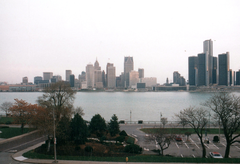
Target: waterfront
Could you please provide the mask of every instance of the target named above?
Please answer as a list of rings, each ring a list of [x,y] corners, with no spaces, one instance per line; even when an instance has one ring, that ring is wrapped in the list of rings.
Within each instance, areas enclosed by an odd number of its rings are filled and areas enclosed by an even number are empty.
[[[86,120],[90,120],[94,114],[99,114],[107,120],[105,121],[109,121],[112,115],[115,114],[117,115],[119,120],[130,121],[130,110],[131,112],[131,120],[134,121],[142,120],[145,121],[160,121],[160,112],[162,113],[162,117],[166,117],[170,120],[174,120],[173,116],[181,110],[190,106],[201,106],[200,104],[206,101],[210,97],[215,93],[201,92],[193,92],[195,93],[187,92],[77,92],[75,101],[74,102],[74,106],[80,106],[83,108],[85,115],[82,117]],[[14,102],[14,98],[22,99],[32,104],[36,103],[37,98],[43,94],[42,92],[0,92],[0,104],[6,101]],[[235,94],[239,96],[240,94],[236,92]],[[1,110],[0,114],[4,114]]]

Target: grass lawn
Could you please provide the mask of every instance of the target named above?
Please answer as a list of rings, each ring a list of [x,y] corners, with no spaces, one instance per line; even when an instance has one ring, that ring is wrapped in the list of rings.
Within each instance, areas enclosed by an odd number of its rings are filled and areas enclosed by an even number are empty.
[[[162,129],[156,128],[142,128],[144,129],[139,129],[142,131],[149,134],[154,133],[160,132],[158,131],[160,130],[164,130],[165,132],[171,134],[169,133],[178,134],[185,134],[187,132],[191,132],[189,133],[195,134],[194,130],[191,128],[166,128]],[[208,128],[206,129],[208,134],[217,134],[219,133],[219,129],[217,128],[212,128],[208,129]],[[220,134],[223,134],[223,132],[224,131],[220,130]]]
[[[165,157],[149,155],[135,155],[133,156],[128,156],[128,162],[172,162],[191,163],[240,163],[240,159],[237,158],[237,159],[232,158],[228,159],[223,159],[199,158],[189,158],[169,157]],[[126,157],[97,157],[91,156],[93,157],[81,156],[57,156],[57,159],[60,160],[70,160],[89,161],[99,161],[118,162],[126,162]],[[54,159],[54,156],[52,155],[45,155],[36,153],[32,150],[23,154],[24,157],[35,159]]]
[[[5,138],[5,139],[14,137],[20,135],[22,135],[21,130],[21,128],[0,128],[0,130],[2,133],[0,134],[0,138]],[[27,133],[32,131],[35,129],[29,128],[24,128],[24,133],[22,134]]]

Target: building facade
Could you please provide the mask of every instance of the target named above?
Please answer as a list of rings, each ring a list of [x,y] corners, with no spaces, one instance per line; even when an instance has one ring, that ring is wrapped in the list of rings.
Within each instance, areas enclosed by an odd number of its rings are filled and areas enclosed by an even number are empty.
[[[53,76],[53,73],[51,72],[43,72],[43,80],[49,80],[50,81]]]
[[[70,80],[70,75],[72,74],[72,70],[66,70],[66,76],[65,80],[69,82]]]
[[[207,86],[208,84],[207,76],[206,71],[207,73],[206,68],[206,54],[204,53],[200,53],[202,54],[198,54],[198,69],[197,84],[199,86]]]
[[[129,87],[129,72],[133,70],[134,70],[134,66],[133,57],[129,57],[131,56],[127,57],[124,57],[124,86],[125,88]]]
[[[139,83],[139,73],[140,72],[136,71],[133,70],[129,72],[129,87],[132,88],[137,88],[137,83]]]
[[[139,74],[139,78],[144,78],[144,69],[143,68],[139,68],[138,70]]]
[[[219,68],[218,77],[218,85],[222,85],[229,86],[230,84],[229,68],[229,52],[228,52],[224,54],[219,54],[218,57]]]
[[[111,63],[107,63],[107,88],[111,88],[112,89],[116,88],[116,71],[114,65]]]
[[[86,75],[87,87],[89,88],[93,88],[94,86],[94,66],[92,64],[88,64],[86,67]]]
[[[198,68],[198,57],[194,56],[192,56],[188,58],[188,75],[189,85],[193,85],[196,86],[197,84],[197,78],[198,74],[197,76]]]

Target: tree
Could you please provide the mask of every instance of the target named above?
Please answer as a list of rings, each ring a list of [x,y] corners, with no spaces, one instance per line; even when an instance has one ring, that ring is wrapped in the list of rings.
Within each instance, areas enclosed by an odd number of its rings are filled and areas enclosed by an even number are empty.
[[[166,117],[162,117],[161,120],[161,121],[163,125],[163,129],[165,126],[168,122],[167,118]]]
[[[104,118],[102,118],[100,114],[97,114],[93,116],[90,123],[89,128],[91,132],[91,133],[95,133],[98,137],[101,137],[106,130],[106,123]]]
[[[109,133],[110,131],[111,136],[114,136],[120,132],[119,128],[120,129],[119,125],[118,118],[115,114],[114,114],[111,119],[108,125]]]
[[[0,107],[2,111],[4,111],[6,114],[6,118],[9,112],[9,110],[13,105],[13,103],[11,102],[6,102],[8,101],[4,102],[3,102]]]
[[[151,134],[145,139],[148,141],[154,141],[157,145],[158,143],[159,149],[158,148],[159,155],[163,156],[164,154],[164,150],[165,150],[170,146],[172,139],[173,141],[174,135],[170,134],[168,134],[168,132],[164,129],[159,129],[158,132],[154,133],[155,134]]]
[[[71,134],[71,140],[72,140],[77,144],[84,144],[87,139],[88,131],[88,129],[86,123],[83,119],[79,113],[77,113],[73,116],[75,117],[71,120],[70,129],[71,127],[71,131],[70,136]]]
[[[44,89],[44,94],[40,97],[39,97],[37,101],[40,106],[43,106],[48,108],[52,110],[54,110],[55,115],[56,123],[58,123],[60,119],[64,114],[65,116],[70,118],[72,110],[76,92],[72,90],[69,84],[63,81],[59,81],[59,82],[52,84],[51,86]]]
[[[80,116],[84,116],[85,114],[83,111],[82,107],[79,106],[79,107],[74,108],[74,113],[73,111],[74,115],[78,113]]]
[[[237,131],[240,127],[240,97],[238,97],[232,94],[224,92],[220,93],[218,93],[214,95],[202,105],[210,108],[214,113],[214,118],[217,123],[218,121],[221,126],[222,124],[223,130],[227,145],[226,146],[224,158],[228,158],[229,156],[230,151],[230,147],[233,143],[240,142],[239,138],[240,134],[236,134]]]
[[[208,114],[207,111],[201,108],[196,108],[190,107],[188,108],[183,110],[178,114],[176,114],[176,117],[180,118],[181,120],[183,117],[185,121],[186,119],[187,124],[192,127],[195,133],[196,133],[200,140],[202,148],[202,158],[205,158],[206,156],[206,150],[203,139],[203,136],[205,128],[206,127],[208,122],[207,119]]]
[[[64,116],[60,119],[60,120],[56,129],[56,136],[58,144],[61,145],[66,144],[68,140],[69,142],[70,138],[70,121],[68,117]]]
[[[14,105],[9,109],[10,114],[13,116],[15,122],[21,124],[21,132],[23,133],[24,126],[27,124],[31,125],[34,119],[37,112],[38,108],[37,104],[32,105],[23,100],[14,99],[15,101]]]

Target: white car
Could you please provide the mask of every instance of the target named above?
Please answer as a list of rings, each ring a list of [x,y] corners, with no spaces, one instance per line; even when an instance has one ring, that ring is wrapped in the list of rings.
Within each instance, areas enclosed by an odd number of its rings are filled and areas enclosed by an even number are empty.
[[[211,152],[209,153],[210,157],[215,158],[223,158],[221,154],[217,152]]]

